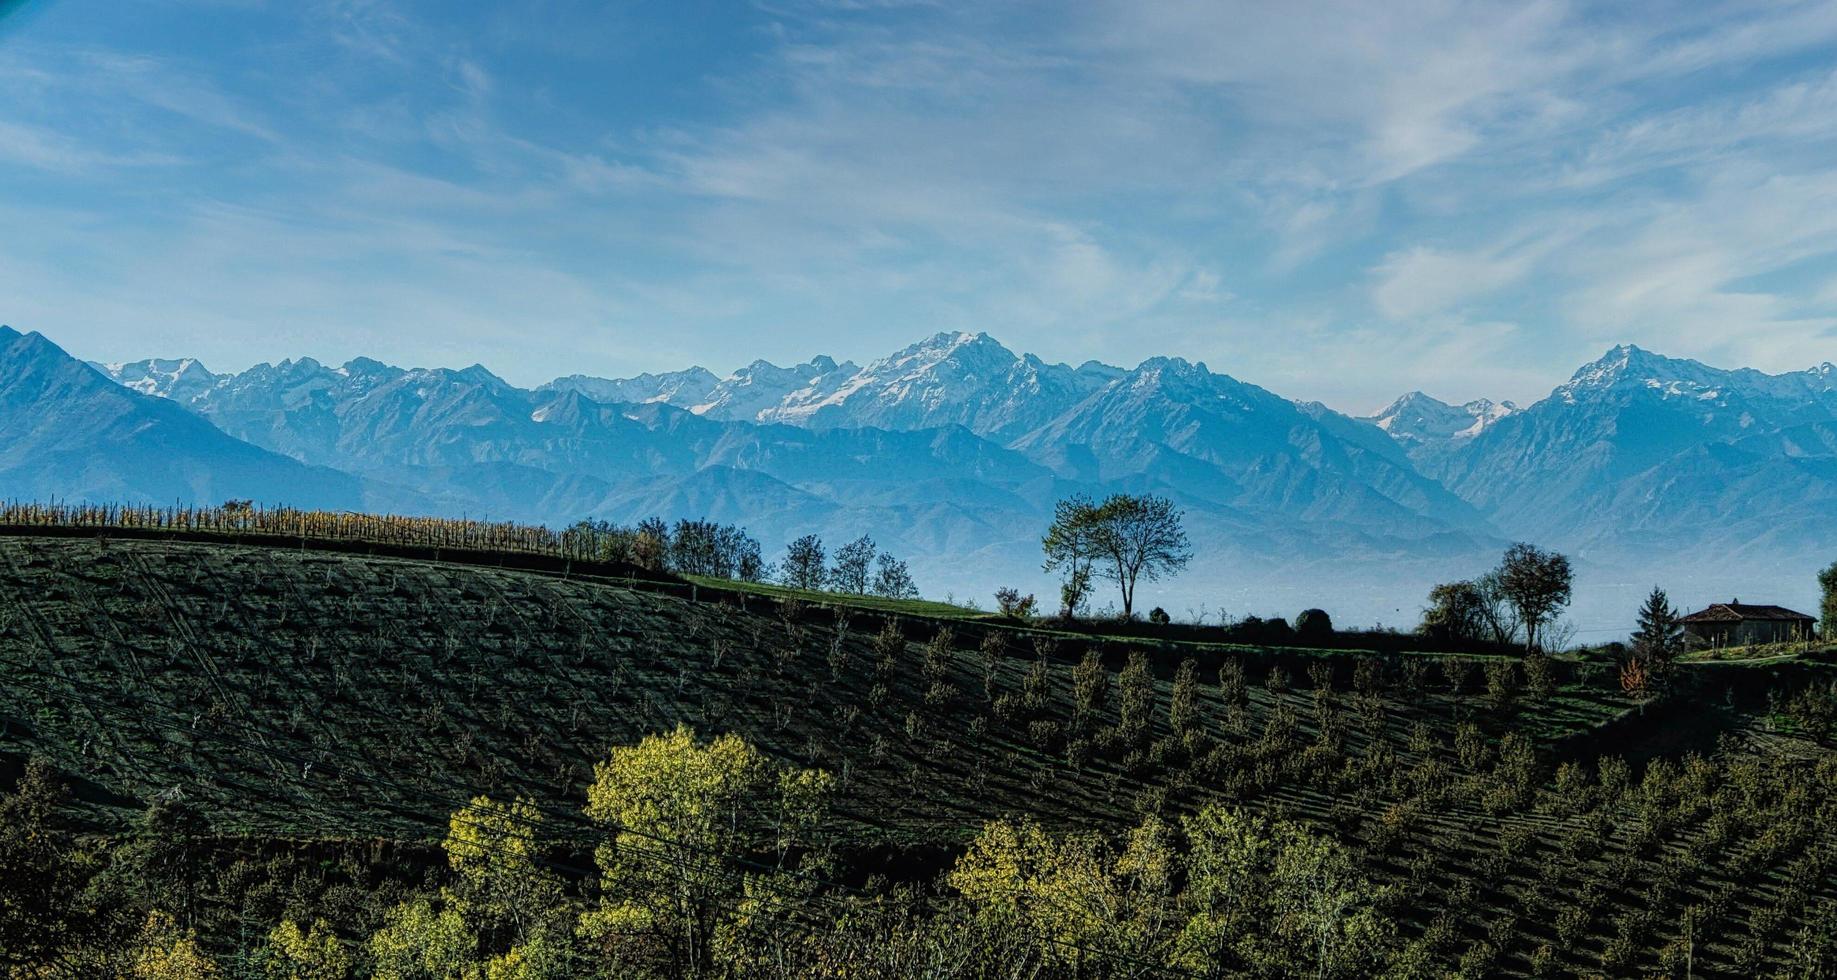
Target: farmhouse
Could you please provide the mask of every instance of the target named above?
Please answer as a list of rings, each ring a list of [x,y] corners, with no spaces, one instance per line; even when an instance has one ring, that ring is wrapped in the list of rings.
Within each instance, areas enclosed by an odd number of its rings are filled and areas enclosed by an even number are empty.
[[[1811,636],[1815,621],[1813,617],[1774,605],[1743,604],[1738,599],[1725,603],[1718,603],[1681,619],[1689,641],[1699,645],[1716,646],[1741,645],[1802,640]]]

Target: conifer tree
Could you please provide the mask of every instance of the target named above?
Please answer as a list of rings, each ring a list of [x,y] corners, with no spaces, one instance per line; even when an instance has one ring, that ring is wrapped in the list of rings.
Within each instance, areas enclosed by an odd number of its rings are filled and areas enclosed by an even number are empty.
[[[1828,641],[1837,641],[1837,561],[1819,573],[1819,581],[1822,592],[1819,627],[1822,638]]]
[[[1682,628],[1676,610],[1672,607],[1664,590],[1655,586],[1639,612],[1637,628],[1632,637],[1635,655],[1641,660],[1648,675],[1655,679],[1662,679],[1680,648]]]

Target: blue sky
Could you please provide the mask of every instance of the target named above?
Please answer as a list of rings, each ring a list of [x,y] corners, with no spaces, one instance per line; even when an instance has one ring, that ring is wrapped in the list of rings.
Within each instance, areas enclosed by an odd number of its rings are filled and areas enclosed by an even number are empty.
[[[0,322],[42,331],[84,358],[195,354],[219,371],[306,353],[336,363],[360,354],[409,365],[485,365],[524,385],[574,371],[614,376],[699,363],[724,371],[759,356],[785,363],[823,352],[864,362],[937,330],[987,330],[1012,347],[1071,362],[1179,354],[1286,394],[1363,412],[1412,387],[1446,398],[1536,398],[1611,344],[1624,341],[1720,364],[1792,370],[1837,356],[1837,3],[1226,3],[1215,0],[592,2],[417,3],[406,0],[0,1]]]

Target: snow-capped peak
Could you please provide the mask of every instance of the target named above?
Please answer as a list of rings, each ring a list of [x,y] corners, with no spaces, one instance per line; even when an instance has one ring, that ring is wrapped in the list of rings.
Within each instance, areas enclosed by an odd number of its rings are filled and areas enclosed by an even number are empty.
[[[1729,373],[1712,368],[1694,360],[1668,357],[1647,351],[1634,345],[1622,344],[1612,348],[1600,358],[1580,368],[1569,381],[1555,390],[1553,395],[1573,404],[1586,391],[1624,387],[1658,389],[1666,394],[1699,397],[1727,377]]]
[[[150,358],[143,360],[92,365],[119,384],[144,394],[187,402],[216,384],[220,377],[207,370],[196,358]]]
[[[1446,447],[1469,441],[1500,420],[1518,411],[1518,407],[1508,400],[1496,403],[1488,399],[1478,399],[1458,406],[1447,403],[1419,391],[1412,391],[1402,396],[1378,413],[1365,419],[1408,447]]]
[[[647,372],[627,379],[608,379],[579,374],[558,378],[540,387],[538,391],[577,392],[595,401],[606,403],[644,403],[659,402],[683,408],[688,408],[706,401],[713,390],[721,381],[714,373],[700,366],[694,366],[683,370],[655,374]]]

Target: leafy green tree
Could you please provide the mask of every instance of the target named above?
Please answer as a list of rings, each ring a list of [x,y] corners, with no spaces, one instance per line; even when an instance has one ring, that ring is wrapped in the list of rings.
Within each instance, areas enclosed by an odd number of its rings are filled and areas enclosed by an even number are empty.
[[[836,550],[832,567],[828,575],[830,586],[837,591],[850,594],[865,594],[869,591],[871,571],[877,552],[875,543],[869,536],[863,536],[844,545]]]
[[[1125,620],[1133,616],[1133,602],[1139,581],[1153,581],[1177,573],[1191,560],[1191,549],[1183,525],[1182,514],[1169,499],[1153,495],[1116,494],[1106,499],[1092,516],[1094,527],[1092,538],[1099,556],[1095,566],[1103,576],[1117,585],[1121,592]]]
[[[130,837],[116,848],[112,861],[99,884],[130,901],[138,909],[161,912],[173,918],[181,929],[193,928],[201,901],[201,890],[206,872],[205,847],[209,826],[199,811],[182,801],[162,800],[149,807]]]
[[[1507,592],[1501,570],[1497,568],[1473,580],[1472,585],[1479,604],[1477,608],[1485,639],[1502,646],[1515,642],[1526,629],[1518,607]],[[1528,642],[1527,649],[1535,649]]]
[[[817,832],[826,816],[834,782],[826,771],[781,768],[737,735],[724,735],[704,743],[685,725],[667,735],[646,736],[638,745],[614,748],[607,760],[595,766],[595,780],[588,790],[587,816],[610,829],[612,837],[597,849],[595,859],[602,872],[602,903],[581,917],[579,931],[616,962],[652,946],[663,951],[661,967],[678,974],[704,971],[716,960],[717,941],[726,936],[731,950],[749,916],[757,916],[766,906],[754,886],[795,887],[771,876],[801,864],[792,858],[820,842]]]
[[[1429,593],[1429,603],[1417,632],[1440,641],[1454,643],[1469,642],[1481,639],[1486,628],[1483,610],[1483,597],[1479,588],[1473,581],[1458,581],[1434,586]]]
[[[1119,841],[1089,830],[1052,835],[1031,821],[991,821],[971,844],[946,879],[971,905],[975,917],[989,933],[1012,932],[1028,937],[1043,960],[1072,975],[1139,975],[1162,966],[1211,977],[1244,975],[1352,977],[1376,973],[1394,937],[1394,925],[1378,910],[1387,893],[1355,874],[1350,858],[1330,841],[1289,823],[1268,821],[1217,805],[1180,820],[1177,830],[1152,816]]]
[[[812,533],[796,539],[787,548],[786,555],[780,565],[780,574],[783,584],[795,588],[813,591],[821,590],[825,586],[828,572],[826,565],[827,556],[820,538]]]
[[[1023,595],[1016,587],[1000,587],[994,593],[998,613],[1004,617],[1015,619],[1027,619],[1033,616],[1037,603],[1034,595],[1030,594]]]
[[[548,936],[538,936],[488,960],[483,966],[483,980],[570,980],[579,975],[568,960],[562,940]]]
[[[740,528],[711,521],[681,519],[667,535],[668,551],[668,568],[678,573],[751,581],[757,580],[763,572],[760,543]]]
[[[1569,559],[1563,555],[1520,542],[1508,548],[1494,574],[1497,590],[1516,615],[1517,622],[1524,633],[1526,649],[1537,648],[1541,632],[1571,600],[1573,585],[1573,573]]]
[[[1082,615],[1088,603],[1092,588],[1092,573],[1090,567],[1086,565],[1069,570],[1061,584],[1061,617],[1068,621],[1073,620]]]
[[[22,967],[48,962],[82,930],[78,899],[86,877],[79,866],[74,838],[62,812],[68,801],[68,790],[46,759],[34,756],[29,761],[13,792],[0,796],[0,966]]]
[[[1319,643],[1332,639],[1335,631],[1330,615],[1322,609],[1310,608],[1299,614],[1295,621],[1294,628],[1298,637],[1304,641],[1312,643]]]
[[[1055,503],[1054,518],[1042,540],[1044,557],[1043,572],[1062,572],[1062,615],[1068,619],[1076,617],[1088,598],[1091,585],[1091,565],[1099,552],[1094,538],[1096,507],[1087,495],[1075,495]]]
[[[445,904],[457,911],[490,950],[514,948],[544,933],[562,899],[561,881],[537,865],[538,849],[536,835],[543,818],[532,802],[521,798],[503,804],[481,795],[451,815],[448,834],[443,843],[454,878],[452,886],[442,891]]]
[[[1181,513],[1167,497],[1115,494],[1096,505],[1080,494],[1057,502],[1053,520],[1042,540],[1045,572],[1064,571],[1065,615],[1073,616],[1084,599],[1092,573],[1101,575],[1119,586],[1125,619],[1132,616],[1137,583],[1177,573],[1192,557]]]
[[[670,529],[662,519],[653,517],[645,520],[638,525],[631,546],[632,561],[641,567],[655,571],[668,570],[672,545]]]
[[[919,591],[905,562],[883,551],[877,558],[875,573],[870,591],[877,596],[896,599],[918,598]]]
[[[1272,822],[1214,804],[1182,820],[1187,886],[1181,901],[1186,917],[1177,940],[1173,964],[1211,976],[1250,972],[1264,975],[1363,976],[1373,974],[1394,932],[1393,924],[1376,909],[1385,892],[1355,874],[1349,857],[1329,841],[1288,822]]]

